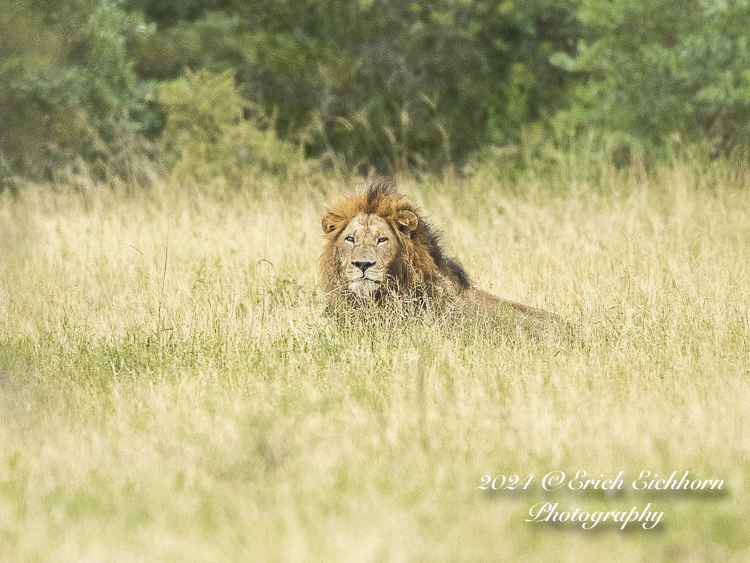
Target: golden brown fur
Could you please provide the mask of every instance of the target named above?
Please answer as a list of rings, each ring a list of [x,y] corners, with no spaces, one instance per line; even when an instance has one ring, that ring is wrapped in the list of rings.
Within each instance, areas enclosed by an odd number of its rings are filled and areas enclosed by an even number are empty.
[[[329,205],[322,226],[327,242],[320,263],[321,280],[330,306],[352,308],[375,305],[382,306],[390,302],[407,299],[438,311],[450,309],[465,313],[491,314],[514,320],[517,325],[533,328],[560,321],[557,315],[496,297],[473,286],[463,267],[455,260],[444,255],[438,236],[420,215],[418,209],[386,182],[377,181],[355,194],[338,196]]]

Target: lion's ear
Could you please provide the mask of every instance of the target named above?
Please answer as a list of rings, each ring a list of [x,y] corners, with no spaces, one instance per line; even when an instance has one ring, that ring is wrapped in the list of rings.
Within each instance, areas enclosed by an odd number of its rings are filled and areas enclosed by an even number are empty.
[[[338,215],[332,213],[328,213],[322,220],[322,228],[325,235],[329,235],[335,231],[343,226],[345,219]]]
[[[396,222],[400,231],[405,234],[409,235],[416,230],[419,221],[417,216],[412,212],[407,210],[399,211],[396,217]]]

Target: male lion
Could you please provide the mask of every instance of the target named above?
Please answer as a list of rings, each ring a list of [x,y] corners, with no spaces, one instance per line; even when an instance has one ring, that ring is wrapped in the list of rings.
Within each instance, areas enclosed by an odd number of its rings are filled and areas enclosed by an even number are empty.
[[[388,182],[376,181],[356,194],[335,197],[321,223],[327,242],[320,263],[322,282],[330,307],[351,309],[372,306],[382,307],[407,302],[440,312],[456,311],[494,317],[511,322],[515,326],[534,330],[561,322],[556,314],[499,298],[473,286],[468,275],[459,262],[444,255],[437,233],[428,225],[414,206]]]

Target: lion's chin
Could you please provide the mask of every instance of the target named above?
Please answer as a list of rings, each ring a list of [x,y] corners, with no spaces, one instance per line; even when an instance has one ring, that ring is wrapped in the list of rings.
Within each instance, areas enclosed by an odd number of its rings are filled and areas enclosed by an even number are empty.
[[[365,278],[360,278],[360,279],[350,282],[348,288],[356,297],[363,299],[374,299],[377,291],[381,287],[381,282]]]

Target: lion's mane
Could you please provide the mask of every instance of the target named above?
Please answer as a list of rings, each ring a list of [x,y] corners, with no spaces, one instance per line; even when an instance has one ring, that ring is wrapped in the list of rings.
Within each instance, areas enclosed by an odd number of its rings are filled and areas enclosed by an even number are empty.
[[[341,296],[341,291],[347,284],[342,269],[338,243],[342,232],[353,218],[360,214],[377,215],[386,221],[395,233],[398,240],[398,254],[388,268],[389,289],[397,295],[429,298],[435,300],[448,299],[471,287],[469,276],[458,261],[445,255],[440,243],[440,236],[422,217],[418,208],[413,205],[388,182],[382,180],[371,183],[366,189],[354,194],[337,196],[327,208],[328,214],[322,223],[327,241],[320,263],[320,271],[323,287],[328,296],[330,304],[336,304]],[[406,211],[416,216],[417,224],[413,230],[404,229],[400,219]]]

